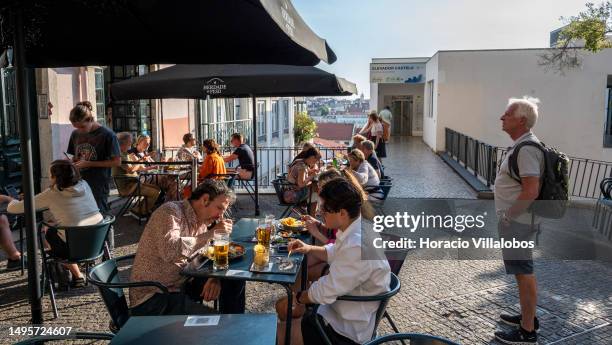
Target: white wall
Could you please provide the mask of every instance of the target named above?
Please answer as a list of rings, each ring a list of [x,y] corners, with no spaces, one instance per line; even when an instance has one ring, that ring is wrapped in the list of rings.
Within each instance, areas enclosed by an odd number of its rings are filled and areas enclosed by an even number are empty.
[[[70,136],[74,129],[69,120],[69,112],[78,102],[88,100],[93,104],[95,116],[95,84],[93,68],[81,67],[68,68],[38,69],[36,74],[37,78],[37,95],[47,95],[48,102],[52,104],[51,114],[48,119],[38,119],[40,147],[41,187],[45,188],[48,184],[48,168],[53,160],[66,158],[63,154],[67,149]],[[39,111],[35,110],[37,117]]]
[[[436,149],[438,140],[436,126],[437,125],[438,109],[437,105],[438,99],[438,83],[441,79],[438,72],[438,59],[439,55],[435,54],[426,64],[426,85],[428,81],[434,80],[433,89],[433,101],[430,99],[432,94],[427,86],[425,88],[424,92],[423,139],[426,144],[432,148]],[[430,107],[432,107],[432,117],[427,116],[430,112]]]
[[[378,105],[378,84],[376,83],[370,83],[370,95],[369,106],[370,110],[374,110],[377,109]]]
[[[378,84],[376,110],[378,111],[382,110],[386,105],[391,106],[390,97],[393,96],[412,96],[413,103],[412,104],[412,124],[411,128],[413,129],[411,135],[423,135],[422,131],[417,131],[416,116],[417,118],[417,97],[423,97],[424,89],[424,84]]]
[[[435,67],[435,56],[427,65],[428,79],[436,79],[438,97],[435,110],[436,140],[431,140],[431,119],[426,119],[426,143],[440,152],[444,149],[444,128],[448,127],[496,146],[507,146],[511,144],[510,138],[502,131],[499,118],[504,111],[509,97],[534,96],[540,99],[540,118],[534,130],[537,136],[548,145],[554,146],[572,156],[612,161],[612,149],[602,147],[605,116],[605,96],[607,75],[612,74],[612,48],[597,54],[585,54],[582,68],[568,71],[564,76],[546,71],[538,65],[538,57],[544,50],[459,51],[438,53],[438,69],[429,67]]]

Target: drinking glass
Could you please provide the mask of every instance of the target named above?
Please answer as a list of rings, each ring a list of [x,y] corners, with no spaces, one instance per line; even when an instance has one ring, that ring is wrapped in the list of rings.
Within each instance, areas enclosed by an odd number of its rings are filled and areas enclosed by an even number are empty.
[[[221,270],[225,270],[229,268],[229,260],[228,253],[229,255],[230,236],[229,232],[222,230],[215,230],[213,239],[214,253],[214,258],[213,269],[216,271]]]

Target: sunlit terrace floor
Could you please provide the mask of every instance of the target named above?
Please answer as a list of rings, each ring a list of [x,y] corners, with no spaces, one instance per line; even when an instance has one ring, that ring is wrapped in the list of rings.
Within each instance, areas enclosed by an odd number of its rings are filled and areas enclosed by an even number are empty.
[[[506,275],[501,260],[452,261],[448,260],[417,260],[413,255],[409,255],[400,275],[402,286],[401,292],[391,300],[388,310],[401,331],[429,333],[446,337],[464,344],[496,344],[492,333],[497,329],[505,329],[496,319],[501,312],[511,313],[518,311],[518,298],[513,278]],[[610,344],[612,337],[612,267],[608,264],[589,261],[540,261],[536,263],[539,287],[538,315],[541,321],[540,344]],[[406,198],[475,198],[467,185],[417,138],[399,138],[388,148],[389,156],[384,162],[388,174],[393,176],[395,185],[390,198],[385,206],[385,214],[401,210]],[[95,287],[89,286],[83,289],[57,293],[60,318],[53,321],[49,299],[44,298],[44,310],[48,325],[69,325],[80,331],[107,331],[109,317]],[[17,272],[9,273],[3,272],[5,261],[0,261],[0,344],[11,344],[18,339],[8,337],[7,327],[27,324],[30,319],[26,278]],[[258,283],[247,283],[247,313],[274,312],[274,301],[285,294],[283,289],[277,286]],[[133,218],[121,217],[116,227],[116,256],[134,253],[143,228]],[[281,212],[273,195],[262,196],[262,214]],[[238,217],[252,215],[252,206],[248,197],[240,196]],[[380,335],[392,331],[384,320],[379,327]]]

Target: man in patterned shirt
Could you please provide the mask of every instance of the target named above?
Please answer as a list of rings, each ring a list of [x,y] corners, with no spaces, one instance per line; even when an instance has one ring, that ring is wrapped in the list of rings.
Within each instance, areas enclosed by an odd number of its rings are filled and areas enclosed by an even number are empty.
[[[156,281],[167,287],[170,293],[166,295],[157,289],[152,287],[130,288],[131,315],[160,315],[204,314],[213,312],[210,308],[198,303],[197,298],[207,301],[216,300],[220,295],[220,308],[222,313],[243,313],[245,300],[244,289],[244,282],[228,280],[221,281],[214,279],[186,281],[179,273],[194,253],[205,245],[212,236],[215,230],[224,229],[231,233],[232,222],[223,218],[223,214],[235,198],[233,192],[221,181],[205,180],[191,195],[189,200],[167,202],[158,208],[152,215],[140,239],[133,267],[130,281]],[[217,225],[209,228],[214,221],[220,221]]]

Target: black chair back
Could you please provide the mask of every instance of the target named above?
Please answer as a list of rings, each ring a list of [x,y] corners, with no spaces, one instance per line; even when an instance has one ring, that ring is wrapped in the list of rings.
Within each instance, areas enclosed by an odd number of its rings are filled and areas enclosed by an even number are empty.
[[[108,284],[121,284],[118,270],[117,259],[110,259],[92,268],[88,278],[90,283],[98,287],[100,294],[114,325],[117,329],[121,328],[129,318],[129,310],[126,298],[124,293],[123,288],[109,286]],[[135,255],[123,257],[120,259],[132,259]]]
[[[612,178],[604,178],[600,183],[600,190],[603,198],[606,199],[611,199],[612,183]]]
[[[293,205],[298,203],[303,200],[297,200],[293,203],[287,202],[285,199],[285,193],[288,191],[297,189],[297,186],[283,178],[279,178],[272,181],[275,191],[277,197],[279,202],[279,205],[284,206]]]
[[[405,261],[408,251],[405,249],[385,249],[385,254],[389,264],[392,273],[399,277],[401,269]],[[401,239],[401,236],[394,234],[382,232],[380,235],[383,240],[388,241],[396,241]]]
[[[396,333],[380,337],[364,344],[365,345],[376,345],[383,344],[388,342],[392,342],[404,340],[410,340],[410,345],[459,345],[461,344],[443,338],[431,335],[412,333]]]
[[[130,315],[129,309],[123,289],[133,287],[154,287],[164,294],[170,293],[165,286],[158,282],[147,281],[135,282],[121,282],[119,277],[118,264],[116,263],[126,260],[133,260],[136,254],[132,254],[121,257],[108,260],[92,268],[89,274],[88,279],[90,283],[98,287],[100,293],[112,321],[111,330],[116,333],[127,321]],[[159,314],[163,315],[165,308]]]
[[[107,237],[110,227],[115,221],[114,216],[105,216],[102,222],[94,225],[69,227],[55,226],[46,224],[49,228],[53,228],[65,231],[68,254],[68,258],[62,258],[69,262],[82,262],[93,261],[102,256],[104,249],[104,243]]]
[[[391,272],[390,275],[390,280],[389,291],[385,293],[375,296],[342,296],[336,299],[338,300],[353,301],[361,302],[374,301],[380,301],[380,303],[376,313],[375,324],[373,334],[371,338],[375,338],[376,334],[377,328],[381,320],[384,315],[386,308],[391,298],[399,292],[401,287],[401,283],[397,275]]]

